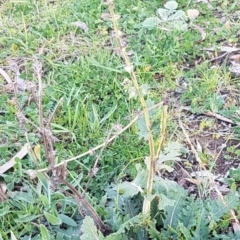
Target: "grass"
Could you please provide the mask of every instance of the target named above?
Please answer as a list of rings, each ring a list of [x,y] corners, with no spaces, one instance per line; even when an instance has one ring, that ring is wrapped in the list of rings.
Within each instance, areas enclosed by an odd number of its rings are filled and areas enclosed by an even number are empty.
[[[113,135],[113,127],[127,125],[141,107],[136,98],[129,98],[129,90],[123,84],[128,75],[124,68],[124,62],[117,50],[111,22],[103,19],[102,13],[108,12],[108,7],[97,0],[83,1],[72,0],[63,2],[58,0],[53,2],[32,0],[19,2],[6,0],[0,6],[0,45],[2,50],[0,54],[0,65],[14,81],[17,67],[23,79],[39,84],[34,67],[36,57],[41,61],[43,87],[42,104],[45,120],[53,112],[57,104],[62,100],[52,122],[51,127],[55,138],[54,145],[56,164],[85,152],[100,144]],[[156,103],[163,101],[169,106],[168,115],[168,126],[164,147],[174,141],[181,143],[190,156],[191,152],[185,141],[178,123],[182,120],[190,135],[200,141],[205,138],[217,147],[219,143],[228,142],[222,157],[238,160],[239,129],[229,127],[221,121],[201,115],[208,111],[218,113],[238,123],[239,119],[239,79],[229,71],[230,62],[228,58],[213,62],[207,60],[216,57],[216,52],[207,53],[206,48],[222,46],[239,46],[239,21],[235,16],[240,10],[236,1],[211,1],[214,10],[209,9],[206,4],[193,1],[178,1],[180,10],[197,9],[201,13],[194,23],[202,28],[207,38],[201,41],[201,33],[192,27],[184,32],[174,30],[166,31],[157,28],[149,29],[143,28],[142,23],[146,18],[154,16],[161,4],[157,1],[140,1],[136,3],[128,0],[115,0],[116,12],[120,14],[119,27],[124,34],[122,38],[126,45],[127,52],[131,51],[135,54],[129,54],[137,75],[140,86],[145,86],[149,89],[146,99]],[[39,172],[37,178],[30,179],[28,170],[47,168],[49,164],[46,158],[43,144],[39,130],[39,113],[35,103],[36,94],[28,91],[18,92],[16,101],[13,91],[6,91],[4,78],[0,77],[0,167],[17,153],[26,142],[30,142],[33,152],[22,159],[17,159],[15,166],[0,176],[0,183],[6,185],[8,198],[0,203],[0,239],[28,239],[42,239],[50,233],[56,239],[79,239],[78,232],[83,220],[78,211],[77,201],[66,186],[51,186],[51,175]],[[81,192],[87,187],[86,198],[104,221],[111,225],[111,221],[108,204],[115,206],[118,196],[107,203],[106,196],[114,196],[112,187],[125,180],[132,181],[140,171],[136,164],[144,165],[144,159],[148,154],[148,146],[141,136],[139,124],[134,124],[112,143],[108,144],[99,151],[67,163],[68,182]],[[219,165],[224,163],[207,154],[202,158],[209,162],[214,162],[216,171],[220,171]],[[114,230],[129,219],[125,214],[121,220],[115,218]],[[159,124],[156,117],[153,128],[157,147],[160,136],[156,134]],[[88,185],[89,176],[95,160],[99,159],[93,178]],[[18,104],[26,118],[34,124],[24,122],[18,114]],[[85,31],[72,23],[81,21],[85,23],[89,30]],[[174,179],[178,176],[164,170],[161,174],[167,178]],[[189,106],[189,112],[177,111],[180,105]],[[228,28],[224,24],[228,19],[232,27]],[[174,164],[166,162],[169,167],[174,168]],[[219,234],[225,231],[220,227]],[[34,146],[41,146],[39,151]],[[218,141],[213,136],[220,137]],[[226,21],[222,22],[222,16]]]

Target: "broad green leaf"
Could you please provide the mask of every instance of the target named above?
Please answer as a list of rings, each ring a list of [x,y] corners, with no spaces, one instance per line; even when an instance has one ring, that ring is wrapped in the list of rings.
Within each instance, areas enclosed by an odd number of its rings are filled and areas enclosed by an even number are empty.
[[[14,220],[14,221],[19,223],[30,222],[35,219],[41,216],[42,215],[34,215],[32,216],[20,216],[19,218],[15,219]]]
[[[46,196],[41,194],[40,197],[41,200],[44,206],[47,207],[49,206],[49,202],[47,197]]]
[[[51,223],[53,225],[60,225],[62,222],[63,221],[59,218],[45,211],[44,210],[44,215],[50,224]]]
[[[176,10],[178,6],[178,3],[175,1],[169,1],[165,3],[164,7],[167,9],[172,10]]]
[[[80,238],[82,240],[100,240],[104,239],[104,237],[101,232],[97,229],[92,218],[88,216],[86,216],[81,227],[81,230],[83,233]]]
[[[161,8],[160,7],[157,11],[157,13],[162,20],[166,22],[168,19],[170,13],[169,10]]]
[[[137,175],[133,181],[136,185],[141,187],[144,188],[146,187],[147,181],[148,176],[149,172],[148,170],[142,168],[140,164],[136,164]]]
[[[41,238],[44,240],[51,240],[49,231],[48,230],[44,225],[40,224],[39,229],[40,227]]]
[[[160,194],[159,197],[158,209],[160,210],[164,210],[167,206],[174,206],[174,205],[176,202],[176,200],[174,200],[167,198],[164,194]]]
[[[34,202],[33,195],[32,196],[32,192],[29,188],[28,191],[29,192],[21,192],[9,193],[10,196],[16,201],[20,201],[30,203]]]
[[[71,226],[75,227],[76,225],[77,227],[77,223],[72,219],[66,215],[64,214],[58,214],[58,216],[62,221],[63,222],[68,225]]]
[[[120,195],[126,198],[130,198],[139,193],[139,192],[143,192],[143,189],[133,182],[123,182],[118,185],[118,191]]]
[[[161,21],[160,20],[159,18],[155,17],[150,17],[146,19],[144,19],[146,20],[142,23],[143,27],[151,29],[159,25]]]
[[[173,28],[175,28],[177,30],[182,31],[186,31],[188,29],[188,25],[185,21],[177,20],[179,21],[174,21],[172,24]]]
[[[129,240],[129,238],[125,235],[127,234],[122,234],[114,233],[112,234],[111,234],[104,238],[106,240]]]
[[[169,16],[168,20],[171,21],[175,21],[180,19],[184,20],[186,17],[186,15],[184,11],[180,10],[177,11],[173,14]]]
[[[118,191],[121,196],[126,198],[130,198],[139,193],[139,192],[143,192],[143,188],[147,187],[146,186],[148,174],[148,170],[145,170],[141,168],[140,164],[137,164],[136,167],[138,173],[135,179],[131,182],[124,182],[117,185],[117,187]]]

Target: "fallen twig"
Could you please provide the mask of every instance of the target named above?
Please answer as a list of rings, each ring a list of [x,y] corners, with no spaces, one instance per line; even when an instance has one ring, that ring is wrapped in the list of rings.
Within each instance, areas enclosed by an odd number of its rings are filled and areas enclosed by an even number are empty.
[[[0,74],[1,74],[8,84],[13,84],[14,83],[6,72],[6,71],[1,68],[0,69]]]
[[[228,123],[236,125],[240,125],[239,123],[235,123],[230,119],[220,115],[220,114],[215,113],[210,111],[208,111],[201,113],[201,114],[212,117],[216,117],[215,118]],[[173,106],[179,108],[181,110],[185,110],[191,112],[191,108],[186,106]]]
[[[1,166],[0,167],[0,174],[2,174],[14,166],[16,162],[15,161],[16,158],[22,159],[26,154],[27,156],[28,150],[28,144],[25,144],[18,153],[16,153],[14,157],[13,157],[7,162]]]

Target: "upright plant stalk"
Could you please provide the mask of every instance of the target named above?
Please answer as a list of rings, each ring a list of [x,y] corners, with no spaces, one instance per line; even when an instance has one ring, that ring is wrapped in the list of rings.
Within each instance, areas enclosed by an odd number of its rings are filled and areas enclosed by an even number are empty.
[[[107,2],[112,20],[116,39],[118,45],[120,49],[122,55],[125,62],[125,69],[129,74],[133,83],[133,85],[137,92],[142,107],[145,120],[146,127],[149,134],[149,138],[148,142],[149,146],[149,152],[150,156],[149,157],[150,161],[149,176],[148,174],[147,184],[146,189],[147,187],[147,197],[145,197],[142,210],[143,214],[146,214],[150,212],[150,202],[148,198],[148,197],[152,192],[154,173],[155,175],[155,158],[154,141],[152,132],[151,127],[150,118],[145,99],[144,98],[141,90],[138,83],[136,75],[134,71],[134,68],[130,61],[130,60],[122,43],[117,24],[115,15],[114,10],[113,0],[107,0]]]

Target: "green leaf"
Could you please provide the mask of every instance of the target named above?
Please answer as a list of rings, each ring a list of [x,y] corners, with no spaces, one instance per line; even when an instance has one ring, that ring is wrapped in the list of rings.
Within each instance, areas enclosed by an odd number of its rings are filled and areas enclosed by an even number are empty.
[[[150,29],[151,29],[159,25],[161,21],[160,20],[159,18],[155,17],[150,17],[146,19],[144,19],[146,20],[142,23],[143,27]]]
[[[139,192],[143,192],[143,189],[137,185],[133,182],[123,182],[118,185],[118,191],[120,195],[126,198],[130,198],[139,193]]]
[[[44,207],[48,207],[49,206],[49,202],[47,197],[46,196],[41,194],[40,197],[41,200],[44,206]]]
[[[117,108],[117,105],[116,105],[114,106],[113,106],[109,112],[100,120],[100,124],[102,124],[114,113]]]
[[[146,142],[149,138],[149,133],[148,133],[146,125],[144,116],[142,116],[137,120],[136,125],[136,126],[138,130],[138,135],[139,139],[142,139],[143,138]],[[154,105],[154,101],[152,101],[149,97],[146,101],[147,108],[149,108]],[[155,109],[151,110],[149,112],[150,119],[154,118],[154,117],[156,114],[157,110]]]
[[[170,142],[164,149],[164,151],[160,153],[160,156],[157,163],[159,164],[168,161],[178,161],[180,160],[179,156],[180,157],[182,153],[181,154],[182,145],[180,143],[176,142]]]
[[[103,239],[107,240],[128,240],[129,238],[124,234],[125,235],[121,234],[114,233],[110,235],[109,235]]]
[[[68,225],[71,226],[75,227],[76,225],[77,227],[77,223],[72,219],[66,215],[64,214],[58,214],[58,216],[62,221],[63,222]]]
[[[98,231],[96,227],[92,218],[88,216],[86,216],[81,227],[81,230],[83,233],[80,238],[82,240],[100,240],[104,239],[104,237],[100,231]]]
[[[164,7],[167,9],[172,10],[176,10],[178,6],[178,3],[175,1],[169,1],[165,3]]]
[[[41,224],[40,223],[39,229],[40,227],[41,239],[47,240],[51,240],[49,232],[45,226]]]
[[[169,198],[162,194],[160,194],[159,197],[158,209],[160,210],[164,210],[167,206],[174,206],[174,205],[176,202],[176,200],[173,200]]]
[[[160,7],[157,11],[157,13],[160,17],[162,20],[166,22],[167,21],[170,14],[169,10],[161,8]]]
[[[184,11],[180,10],[177,11],[173,14],[169,16],[168,20],[170,21],[174,21],[182,19],[184,20],[186,17],[186,15]]]
[[[122,197],[126,198],[130,198],[139,193],[139,192],[143,192],[143,188],[147,187],[146,186],[148,174],[148,170],[142,169],[140,164],[136,164],[137,174],[136,178],[131,182],[124,182],[117,185],[118,192]]]
[[[6,214],[9,213],[10,209],[11,208],[7,205],[5,206],[4,207],[0,209],[0,217],[2,217]]]
[[[178,226],[178,230],[181,232],[184,237],[184,239],[192,239],[191,232],[190,234],[190,229],[186,228],[183,224],[184,223],[179,222]]]
[[[35,215],[31,216],[23,216],[16,219],[14,219],[14,221],[19,223],[30,222],[35,219],[41,216],[42,215]]]
[[[48,192],[50,187],[49,186],[49,182],[44,175],[45,174],[43,174],[39,172],[38,171],[37,176],[39,180],[42,184],[46,191],[47,192]]]
[[[51,223],[53,225],[60,225],[62,222],[63,221],[59,218],[45,211],[44,210],[44,215],[50,224]]]

